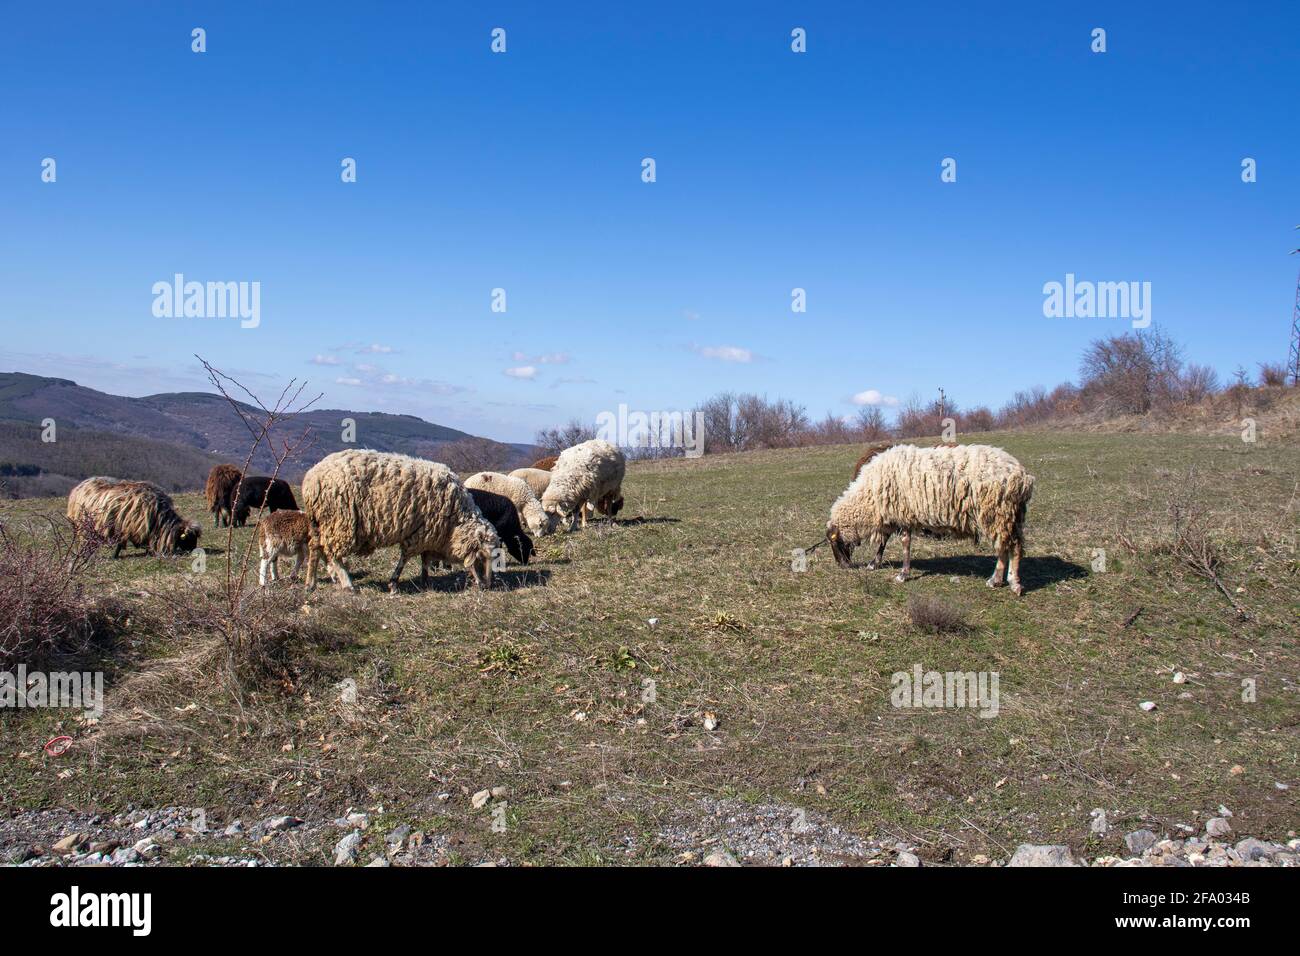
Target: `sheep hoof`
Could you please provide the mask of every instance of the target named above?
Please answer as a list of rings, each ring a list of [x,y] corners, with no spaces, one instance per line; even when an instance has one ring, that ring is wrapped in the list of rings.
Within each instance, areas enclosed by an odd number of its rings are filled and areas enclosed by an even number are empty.
[[[1005,585],[1005,582],[995,576],[988,579],[986,583],[989,588],[997,588]]]
[[[896,574],[893,580],[897,583],[905,583],[908,579],[908,575],[901,571],[897,574]]]
[[[876,570],[878,566],[874,560],[868,562],[865,566],[866,571],[872,571]]]
[[[1018,597],[1022,595],[1024,590],[1020,582],[1016,581],[1011,584],[1011,591]]]

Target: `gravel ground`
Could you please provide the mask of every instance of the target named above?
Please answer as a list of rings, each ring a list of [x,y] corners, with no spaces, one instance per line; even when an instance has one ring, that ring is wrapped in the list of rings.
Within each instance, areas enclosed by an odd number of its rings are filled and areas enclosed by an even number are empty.
[[[171,807],[109,816],[56,810],[22,812],[0,822],[0,862],[12,866],[147,866],[170,865],[224,866],[313,865],[370,866],[511,865],[511,860],[495,855],[474,836],[413,831],[408,825],[386,826],[371,813],[349,810],[332,820],[304,820],[287,815],[209,826],[199,810]],[[674,810],[655,833],[655,850],[667,850],[677,865],[736,866],[922,866],[926,850],[891,838],[875,839],[848,832],[817,814],[787,805],[753,805],[735,801],[702,800],[688,809]],[[1124,835],[1125,854],[1078,859],[1068,847],[1021,844],[1008,860],[982,856],[960,861],[966,865],[1146,867],[1155,866],[1300,866],[1300,838],[1278,843],[1236,835],[1227,816],[1211,816],[1202,835],[1173,837],[1141,829]],[[635,856],[636,845],[627,846],[628,856]]]

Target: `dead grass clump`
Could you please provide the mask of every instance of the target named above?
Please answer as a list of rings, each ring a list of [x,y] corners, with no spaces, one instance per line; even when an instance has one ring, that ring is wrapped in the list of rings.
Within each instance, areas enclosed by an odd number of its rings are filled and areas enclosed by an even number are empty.
[[[86,659],[87,655],[107,641],[121,615],[116,603],[93,595],[91,570],[103,539],[64,520],[49,517],[23,535],[0,523],[0,668],[11,669],[21,662],[31,668],[58,667]]]
[[[907,608],[908,617],[914,627],[933,633],[953,633],[965,631],[967,627],[963,610],[936,597],[914,593],[909,596]]]

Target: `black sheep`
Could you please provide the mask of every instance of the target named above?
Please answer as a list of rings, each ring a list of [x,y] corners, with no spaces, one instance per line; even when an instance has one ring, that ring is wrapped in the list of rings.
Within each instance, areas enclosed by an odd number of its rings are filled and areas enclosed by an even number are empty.
[[[502,495],[477,489],[470,489],[469,492],[482,514],[494,527],[509,553],[521,564],[527,564],[534,551],[533,539],[523,530],[516,507],[510,499]]]
[[[280,510],[298,510],[298,506],[290,487],[284,480],[265,476],[249,476],[244,478],[238,490],[238,498],[231,512],[236,526],[244,526],[251,511],[261,508],[265,502],[266,510],[273,512]]]

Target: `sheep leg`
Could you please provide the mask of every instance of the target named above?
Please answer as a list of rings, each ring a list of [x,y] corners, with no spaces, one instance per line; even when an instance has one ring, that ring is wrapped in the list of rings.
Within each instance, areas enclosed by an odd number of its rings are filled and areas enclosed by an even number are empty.
[[[353,590],[354,586],[346,569],[338,558],[330,558],[329,567],[332,575],[341,589]]]
[[[987,584],[991,589],[1004,586],[1007,567],[1008,556],[1011,550],[1010,542],[1004,539],[999,539],[997,543],[997,561],[993,575],[988,579]]]
[[[390,593],[396,593],[398,589],[398,583],[403,569],[408,557],[405,552],[402,552],[393,571],[390,576],[389,585],[388,586]]]
[[[878,547],[876,554],[866,565],[866,570],[874,570],[878,568],[883,560],[885,551],[890,535],[884,534]]]
[[[300,569],[302,568],[304,561],[303,551],[299,550],[295,556],[295,561],[293,569],[291,573],[291,578],[296,579],[299,575]]]
[[[902,533],[903,547],[903,566],[894,579],[897,583],[902,583],[906,581],[910,573],[910,558],[911,536],[910,530],[906,530]]]
[[[125,546],[125,542],[124,540],[117,543],[112,554],[112,559],[118,559],[120,556]]]
[[[421,554],[421,566],[420,585],[422,589],[427,589],[429,580],[429,574],[430,564],[433,557],[431,553],[426,552]]]
[[[1017,596],[1023,595],[1023,587],[1020,581],[1019,572],[1020,561],[1023,554],[1023,539],[1018,535],[1013,539],[1009,571],[1009,577],[1011,590]]]
[[[308,550],[306,572],[304,584],[305,590],[310,591],[314,590],[315,585],[319,552],[314,548],[309,545]]]
[[[267,582],[267,576],[268,566],[270,563],[269,559],[262,555],[259,565],[259,586],[265,586]]]

